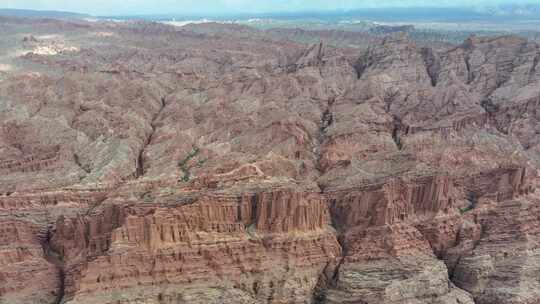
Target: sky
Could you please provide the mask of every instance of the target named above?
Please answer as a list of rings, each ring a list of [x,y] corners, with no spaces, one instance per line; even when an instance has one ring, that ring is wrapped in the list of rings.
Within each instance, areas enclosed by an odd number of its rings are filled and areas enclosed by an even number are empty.
[[[104,16],[111,15],[140,14],[138,15],[153,14],[204,15],[223,15],[243,13],[259,13],[336,10],[349,10],[362,8],[385,7],[453,7],[460,6],[475,7],[490,6],[502,4],[514,4],[531,3],[540,4],[540,0],[0,0],[0,8],[9,8],[70,11]]]

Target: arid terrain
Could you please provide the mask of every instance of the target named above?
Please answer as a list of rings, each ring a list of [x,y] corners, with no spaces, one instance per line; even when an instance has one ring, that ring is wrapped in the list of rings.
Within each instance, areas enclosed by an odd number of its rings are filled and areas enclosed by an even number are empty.
[[[281,29],[259,30],[242,25],[209,23],[180,27],[148,22],[77,21],[0,17],[0,303],[8,304],[368,304],[540,304],[540,195],[537,171],[540,167],[540,45],[516,36],[487,37],[473,36],[459,44],[416,42],[403,33],[376,35],[338,31]]]

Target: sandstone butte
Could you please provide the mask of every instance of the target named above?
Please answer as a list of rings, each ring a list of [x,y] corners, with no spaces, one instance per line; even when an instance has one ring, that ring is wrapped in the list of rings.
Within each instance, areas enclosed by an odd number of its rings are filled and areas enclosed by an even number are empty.
[[[323,42],[312,45],[281,37],[291,34],[214,24],[177,28],[160,24],[37,20],[2,18],[0,26],[6,37],[0,59],[7,60],[0,74],[0,303],[5,304],[249,303],[376,304],[540,304],[540,199],[537,172],[540,165],[540,46],[517,37],[469,38],[458,46],[421,46],[402,34],[368,39],[359,47],[342,47]]]

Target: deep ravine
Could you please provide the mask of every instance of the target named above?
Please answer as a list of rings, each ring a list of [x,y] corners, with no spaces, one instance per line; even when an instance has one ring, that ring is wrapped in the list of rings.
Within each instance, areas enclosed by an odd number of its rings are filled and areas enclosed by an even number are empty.
[[[398,150],[402,150],[403,148],[402,136],[403,124],[399,118],[397,116],[393,116],[393,123],[392,138]]]
[[[150,124],[152,129],[150,135],[147,137],[143,146],[140,150],[139,153],[136,166],[136,178],[140,178],[145,174],[144,163],[144,154],[147,148],[151,144],[153,136],[156,130],[156,122],[159,118],[162,112],[166,106],[165,97],[161,97],[160,102],[160,108],[153,117]]]
[[[316,166],[318,171],[321,175],[324,173],[324,169],[321,164],[322,156],[322,147],[325,142],[327,138],[327,132],[329,127],[334,124],[334,115],[332,111],[333,104],[335,103],[336,97],[328,99],[326,107],[321,116],[321,119],[319,125],[319,132],[317,138],[317,145],[315,151],[317,161]]]
[[[49,226],[42,241],[42,245],[44,257],[48,262],[56,266],[58,273],[59,286],[56,295],[55,304],[61,304],[64,298],[65,294],[65,266],[64,261],[60,253],[57,252],[51,245],[51,241],[53,233],[52,226]]]

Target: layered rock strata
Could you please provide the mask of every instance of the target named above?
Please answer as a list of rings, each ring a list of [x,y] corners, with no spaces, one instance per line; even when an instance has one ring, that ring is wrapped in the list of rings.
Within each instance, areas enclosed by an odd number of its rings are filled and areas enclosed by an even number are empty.
[[[0,87],[0,301],[4,303],[270,303],[355,303],[526,304],[538,302],[537,231],[540,226],[537,170],[540,166],[539,125],[540,47],[519,37],[472,37],[458,46],[419,46],[403,33],[381,38],[337,32],[261,31],[244,27],[210,24],[180,28],[154,23],[1,19],[0,18],[15,57],[0,57],[0,63],[15,67],[1,76]],[[289,39],[301,35],[351,41],[352,47],[335,47],[324,42],[308,45]],[[35,24],[32,39],[17,35]],[[37,45],[59,52],[33,51]]]

